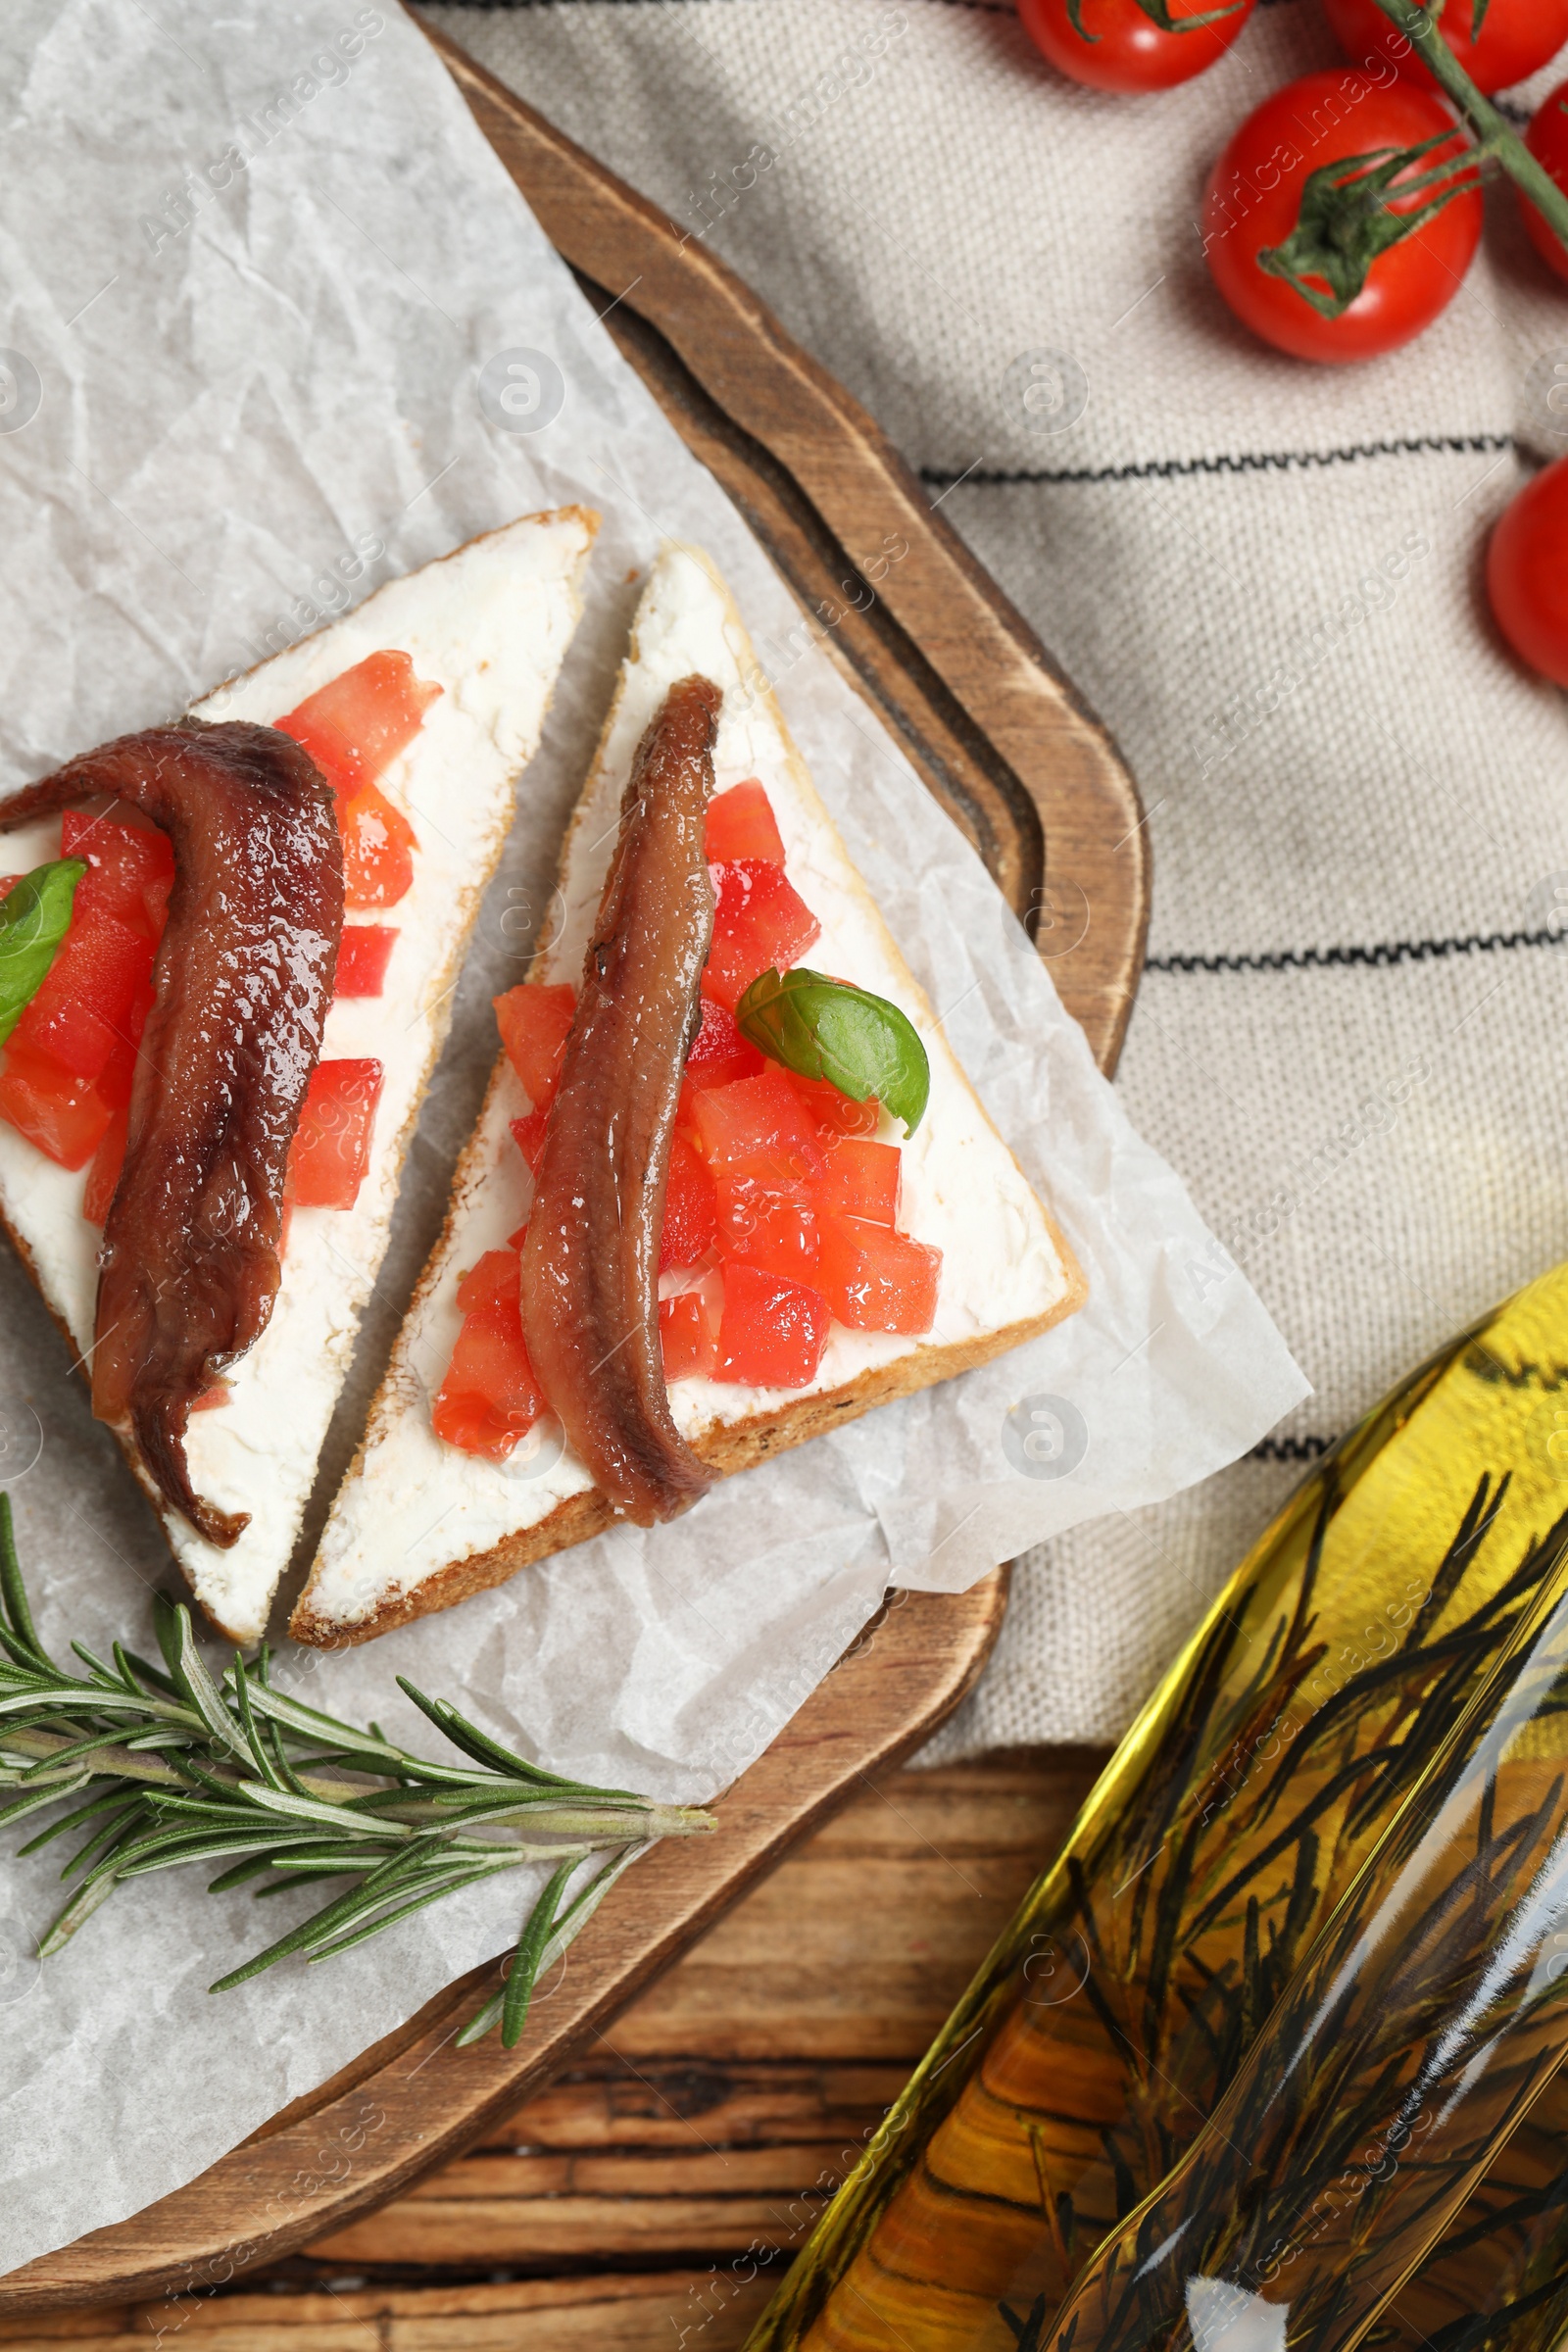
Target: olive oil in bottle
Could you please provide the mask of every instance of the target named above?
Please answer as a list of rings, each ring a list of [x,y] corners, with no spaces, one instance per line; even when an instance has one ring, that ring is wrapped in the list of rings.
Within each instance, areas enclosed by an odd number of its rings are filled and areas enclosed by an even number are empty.
[[[1283,2352],[1290,2341],[1322,2352],[1352,2352],[1439,2240],[1568,2054],[1568,1578],[1553,1573],[1493,1673],[1477,1690],[1432,1770],[1398,1811],[1346,1898],[1318,1936],[1185,2159],[1096,2254],[1052,2322],[1041,2307],[1029,2320],[1037,2344],[1123,2352]]]
[[[756,2352],[1008,2352],[1049,2343],[1055,2312],[1104,2242],[1192,2148],[1322,1929],[1406,1802],[1427,1781],[1461,1716],[1551,1595],[1568,1527],[1568,1266],[1546,1276],[1413,1374],[1311,1474],[1231,1579],[1116,1752],[1059,1859],[1035,1886],[814,2233],[751,2340]]]

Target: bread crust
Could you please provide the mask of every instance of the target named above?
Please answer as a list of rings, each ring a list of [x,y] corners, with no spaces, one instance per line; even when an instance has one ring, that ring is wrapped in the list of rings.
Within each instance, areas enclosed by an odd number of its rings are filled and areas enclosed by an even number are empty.
[[[810,1392],[742,1420],[717,1424],[687,1441],[698,1457],[725,1478],[886,1403],[974,1369],[1045,1333],[1079,1307],[1088,1296],[1088,1284],[1058,1224],[1040,1206],[1064,1274],[1064,1291],[1053,1309],[953,1344],[922,1344],[832,1390]],[[405,1592],[389,1593],[365,1617],[347,1621],[318,1613],[313,1598],[322,1562],[318,1553],[290,1620],[290,1636],[304,1645],[354,1646],[501,1584],[526,1567],[607,1532],[618,1522],[609,1499],[596,1489],[568,1497],[533,1525],[483,1551],[447,1562]],[[480,1115],[457,1164],[447,1217],[411,1300],[403,1329],[415,1329],[450,1259],[460,1202],[466,1202],[478,1179],[490,1105],[508,1067],[503,1054],[495,1064]],[[556,874],[564,894],[570,874],[572,845],[587,814],[637,658],[635,626],[584,789],[567,823]],[[397,1351],[372,1402],[364,1437],[340,1488],[340,1495],[362,1475],[368,1451],[412,1399]],[[799,783],[818,808],[821,804],[769,686],[754,683],[752,689],[769,708]],[[732,625],[746,634],[732,597],[705,558],[699,558],[725,599]],[[549,977],[548,960],[537,955],[529,965],[529,980]],[[903,955],[882,922],[882,931],[901,965]],[[924,1006],[924,996],[910,980],[911,991]],[[967,1073],[956,1064],[972,1097]]]
[[[415,566],[416,573],[433,571],[487,541],[514,530],[522,523],[553,524],[569,518],[584,527],[590,554],[603,518],[597,511],[573,503],[512,517],[511,521],[476,534],[441,556]],[[191,710],[242,685],[269,666],[277,655],[267,655],[244,670],[235,671],[197,699]],[[356,606],[329,616],[318,629],[313,630],[279,651],[293,652],[325,634],[337,622],[364,609]],[[381,583],[363,601],[368,605],[381,588],[393,585],[392,579]],[[413,572],[392,575],[396,580],[413,576]]]
[[[1063,1246],[1072,1280],[1059,1305],[1043,1316],[943,1347],[921,1347],[836,1389],[801,1396],[769,1412],[716,1427],[689,1441],[695,1453],[723,1477],[756,1466],[778,1452],[855,1419],[874,1407],[970,1370],[1046,1332],[1083,1302],[1088,1285]],[[387,1597],[368,1617],[349,1624],[318,1616],[310,1602],[310,1586],[303,1592],[289,1625],[292,1638],[308,1646],[353,1646],[507,1581],[519,1570],[608,1531],[617,1523],[610,1501],[596,1489],[565,1499],[541,1521],[484,1552],[451,1562],[410,1592]]]

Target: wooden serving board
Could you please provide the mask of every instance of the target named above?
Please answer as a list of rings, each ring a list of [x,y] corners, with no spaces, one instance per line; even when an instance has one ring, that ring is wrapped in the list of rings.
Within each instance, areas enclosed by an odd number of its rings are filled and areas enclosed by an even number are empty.
[[[855,401],[795,345],[741,280],[438,34],[431,34],[488,139],[672,423],[732,496],[835,658],[973,844],[1039,945],[1103,1068],[1114,1067],[1141,966],[1149,895],[1148,848],[1135,788],[1105,732],[1078,701],[1033,634],[928,503],[920,484]],[[962,1595],[896,1595],[764,1754],[718,1803],[718,1837],[661,1846],[621,1882],[539,1996],[520,2047],[455,2050],[455,2034],[499,1982],[499,1961],[471,1971],[408,2023],[178,2192],[0,2280],[0,2316],[220,2286],[344,2226],[471,2141],[553,2074],[800,1838],[879,1770],[917,1746],[971,1688],[996,1638],[1006,1596],[1004,1568]]]

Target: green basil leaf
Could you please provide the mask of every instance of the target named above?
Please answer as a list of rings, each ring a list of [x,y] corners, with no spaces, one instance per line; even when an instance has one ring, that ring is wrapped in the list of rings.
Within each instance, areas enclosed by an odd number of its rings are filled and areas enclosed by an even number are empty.
[[[65,858],[37,867],[20,879],[0,902],[0,1046],[6,1042],[47,975],[71,922],[75,887],[88,868],[80,858]]]
[[[783,974],[772,968],[749,985],[740,1002],[735,1018],[743,1035],[762,1053],[803,1078],[827,1080],[858,1102],[874,1097],[912,1133],[926,1110],[930,1084],[929,1061],[920,1038],[905,1014],[889,1001],[801,966]]]

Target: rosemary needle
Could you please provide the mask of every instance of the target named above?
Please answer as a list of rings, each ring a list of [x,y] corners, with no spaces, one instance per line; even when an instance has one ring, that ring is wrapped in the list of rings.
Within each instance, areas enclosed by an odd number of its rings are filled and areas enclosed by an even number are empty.
[[[188,1609],[160,1596],[155,1605],[162,1670],[115,1643],[112,1667],[74,1643],[84,1678],[57,1664],[37,1639],[17,1555],[9,1497],[0,1493],[0,1828],[49,1808],[69,1807],[19,1849],[24,1855],[84,1829],[60,1875],[76,1888],[38,1945],[44,1957],[58,1951],[123,1881],[190,1863],[222,1864],[210,1892],[257,1880],[261,1896],[335,1879],[347,1883],[329,1901],[211,1986],[222,1991],[298,1953],[314,1962],[335,1957],[444,1895],[527,1864],[548,1863],[553,1875],[524,1921],[505,1987],[459,2035],[467,2046],[500,2025],[506,2047],[521,2038],[534,1983],[586,1923],[619,1873],[660,1838],[710,1832],[711,1815],[559,1777],[511,1752],[451,1707],[399,1678],[402,1690],[463,1759],[434,1763],[272,1689],[268,1648],[249,1666],[238,1653],[220,1684],[196,1646]],[[594,1854],[611,1857],[568,1900],[570,1881]]]

